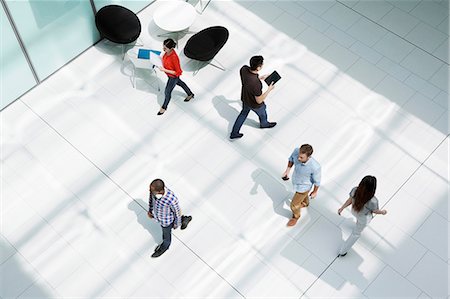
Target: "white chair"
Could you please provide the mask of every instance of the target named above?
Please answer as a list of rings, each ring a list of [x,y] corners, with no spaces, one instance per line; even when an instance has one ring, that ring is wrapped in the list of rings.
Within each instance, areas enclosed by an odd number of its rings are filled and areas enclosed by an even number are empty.
[[[154,73],[154,77],[152,81],[156,81],[158,92],[160,91],[159,79],[158,78],[154,63],[149,59],[144,59],[138,58],[138,55],[139,49],[145,49],[141,47],[136,47],[127,51],[126,55],[132,64],[133,65],[132,80],[133,87],[136,88],[136,70],[139,69],[143,69],[148,70],[152,73]],[[146,81],[145,78],[144,81]]]

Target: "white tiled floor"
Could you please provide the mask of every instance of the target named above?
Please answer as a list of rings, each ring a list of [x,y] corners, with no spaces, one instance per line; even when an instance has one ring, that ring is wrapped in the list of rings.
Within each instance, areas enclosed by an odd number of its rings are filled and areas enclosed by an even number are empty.
[[[208,65],[193,77],[195,66],[181,52],[189,36],[181,37],[179,51],[184,71],[183,78],[197,95],[191,103],[183,103],[183,93],[176,89],[168,110],[162,117],[156,115],[164,96],[143,80],[149,73],[139,73],[136,89],[131,86],[129,63],[120,61],[120,48],[101,41],[0,113],[2,134],[0,298],[184,298],[203,297],[226,298],[420,298],[447,298],[448,270],[448,196],[449,192],[448,65],[448,0],[418,1],[213,1],[191,27],[194,32],[215,24],[227,27],[231,37],[216,58],[228,68],[224,73]],[[230,129],[240,109],[238,69],[254,54],[265,55],[265,73],[277,69],[283,77],[267,100],[269,119],[279,122],[272,130],[258,130],[256,117],[252,114],[241,131],[246,135],[240,140],[228,141]],[[303,143],[311,143],[323,168],[323,181],[319,194],[294,228],[286,228],[292,185],[279,179],[292,149]],[[149,257],[161,239],[160,227],[146,216],[149,181],[160,176],[179,196],[184,213],[194,217],[187,231],[174,230],[171,249],[157,260]],[[336,210],[346,200],[349,190],[367,173],[379,177],[378,198],[389,214],[375,217],[346,258],[336,258],[338,248],[355,223],[348,210],[338,217]],[[141,37],[148,47],[161,48],[160,31],[151,19],[159,0],[139,14],[143,26]],[[165,76],[158,75],[160,85],[165,85]]]

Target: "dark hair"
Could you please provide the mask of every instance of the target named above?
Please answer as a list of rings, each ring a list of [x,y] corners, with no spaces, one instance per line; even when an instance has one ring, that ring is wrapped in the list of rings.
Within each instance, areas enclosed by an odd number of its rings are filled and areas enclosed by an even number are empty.
[[[313,149],[311,145],[307,144],[302,144],[299,150],[299,152],[302,154],[306,154],[308,157],[312,155],[313,151]]]
[[[151,182],[151,186],[153,186],[155,190],[155,191],[159,192],[164,190],[165,185],[163,181],[160,179],[156,179]]]
[[[175,48],[176,44],[176,43],[173,39],[169,38],[165,40],[164,39],[163,45],[170,49],[171,49]]]
[[[352,207],[356,212],[360,212],[364,206],[375,194],[377,182],[376,178],[373,176],[368,175],[363,178],[359,184],[356,190],[354,197],[355,201]]]
[[[263,60],[264,60],[262,56],[252,56],[250,60],[250,68],[253,72],[254,71],[259,67],[263,65]]]

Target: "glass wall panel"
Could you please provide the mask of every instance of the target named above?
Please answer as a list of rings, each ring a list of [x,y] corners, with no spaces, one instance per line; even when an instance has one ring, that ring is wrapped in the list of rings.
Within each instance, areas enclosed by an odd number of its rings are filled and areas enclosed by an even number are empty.
[[[95,26],[94,13],[89,0],[24,0],[20,1],[14,0],[6,0],[6,3],[29,55],[40,82],[100,39],[99,34]]]
[[[1,46],[0,55],[0,84],[1,96],[0,109],[2,109],[31,88],[37,83],[27,62],[14,33],[10,25],[10,23],[3,9],[3,6],[0,5],[1,15],[1,38],[0,42]]]
[[[137,13],[145,7],[151,3],[155,1],[153,0],[94,0],[95,8],[96,6],[97,11],[101,9],[103,7],[107,5],[111,5],[113,4],[122,6],[127,8],[135,13]]]

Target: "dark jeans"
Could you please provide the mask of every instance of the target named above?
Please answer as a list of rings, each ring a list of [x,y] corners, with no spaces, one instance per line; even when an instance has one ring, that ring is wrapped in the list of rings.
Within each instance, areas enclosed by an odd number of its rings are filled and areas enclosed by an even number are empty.
[[[162,230],[162,233],[163,241],[161,245],[160,250],[167,250],[169,247],[171,243],[171,231],[173,227],[173,223],[166,227],[161,226]]]
[[[239,134],[240,129],[245,121],[250,111],[253,111],[258,115],[261,127],[264,127],[269,125],[269,123],[267,119],[266,106],[264,102],[261,107],[257,108],[252,108],[244,103],[241,111],[236,120],[232,129],[231,136]]]
[[[167,109],[167,107],[170,101],[172,92],[176,85],[177,85],[183,88],[183,90],[188,94],[186,95],[190,95],[194,94],[192,92],[186,84],[178,77],[172,78],[174,77],[168,77],[168,80],[165,89],[165,98],[164,102],[162,106],[163,109]]]

